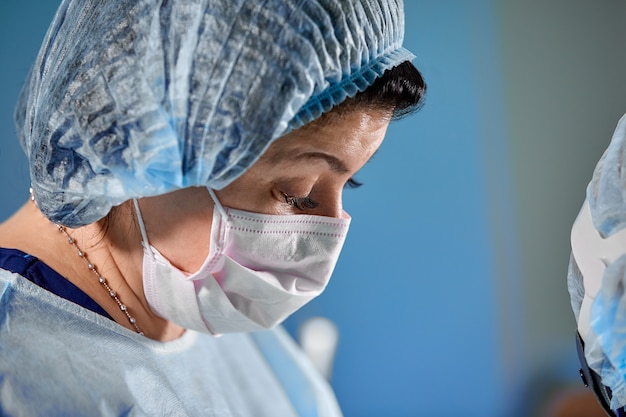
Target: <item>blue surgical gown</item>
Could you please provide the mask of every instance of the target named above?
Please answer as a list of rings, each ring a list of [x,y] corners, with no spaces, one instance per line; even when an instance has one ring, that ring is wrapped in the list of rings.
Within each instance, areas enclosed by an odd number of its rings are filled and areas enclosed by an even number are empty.
[[[47,291],[18,274],[0,269],[0,415],[5,416],[224,416],[321,416],[341,416],[332,390],[282,328],[251,334],[233,334],[218,338],[188,330],[180,339],[164,343],[145,338],[126,329],[111,320]]]

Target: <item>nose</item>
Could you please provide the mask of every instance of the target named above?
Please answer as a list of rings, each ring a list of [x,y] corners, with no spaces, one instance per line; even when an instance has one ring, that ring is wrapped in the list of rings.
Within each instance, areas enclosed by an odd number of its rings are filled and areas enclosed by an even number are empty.
[[[337,218],[351,218],[343,209],[342,200],[342,189],[331,193],[329,197],[319,206],[316,214],[323,216]]]

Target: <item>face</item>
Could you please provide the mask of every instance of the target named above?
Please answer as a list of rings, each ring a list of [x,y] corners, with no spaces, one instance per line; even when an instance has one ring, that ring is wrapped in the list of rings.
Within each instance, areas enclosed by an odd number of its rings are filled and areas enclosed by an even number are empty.
[[[390,118],[386,112],[362,110],[333,115],[322,123],[314,123],[292,132],[274,141],[257,162],[235,181],[223,189],[215,192],[223,206],[246,211],[268,214],[310,214],[333,217],[346,217],[342,204],[342,193],[345,185],[358,170],[366,163],[382,143]],[[211,227],[213,203],[206,189],[200,187],[183,189],[166,195],[142,199],[141,208],[150,241],[172,264],[187,272],[193,272],[199,269],[209,252],[209,232]]]
[[[342,204],[342,192],[347,182],[370,158],[382,143],[390,118],[385,112],[368,111],[370,112],[352,111],[319,124],[296,130],[275,141],[254,165],[240,177],[228,186],[216,193],[222,204],[232,208],[268,214],[312,214],[333,217],[346,217]]]

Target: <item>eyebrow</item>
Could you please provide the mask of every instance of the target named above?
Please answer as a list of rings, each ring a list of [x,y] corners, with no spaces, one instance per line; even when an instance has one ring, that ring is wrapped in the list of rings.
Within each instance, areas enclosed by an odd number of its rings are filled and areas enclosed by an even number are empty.
[[[305,160],[317,159],[321,159],[325,161],[329,166],[331,170],[339,174],[345,174],[349,172],[349,170],[343,162],[338,158],[332,155],[322,152],[308,152],[300,153],[296,151],[288,152],[281,154],[279,158],[271,158],[276,161],[278,159],[289,160],[293,162],[297,162]]]

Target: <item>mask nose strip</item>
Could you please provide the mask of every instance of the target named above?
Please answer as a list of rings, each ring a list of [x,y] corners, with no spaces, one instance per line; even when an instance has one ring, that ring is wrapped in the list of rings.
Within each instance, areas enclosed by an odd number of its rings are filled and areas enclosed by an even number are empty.
[[[207,187],[207,189],[209,193],[215,204],[215,206],[220,213],[224,219],[228,219],[228,216],[225,210],[219,201],[213,189]]]

